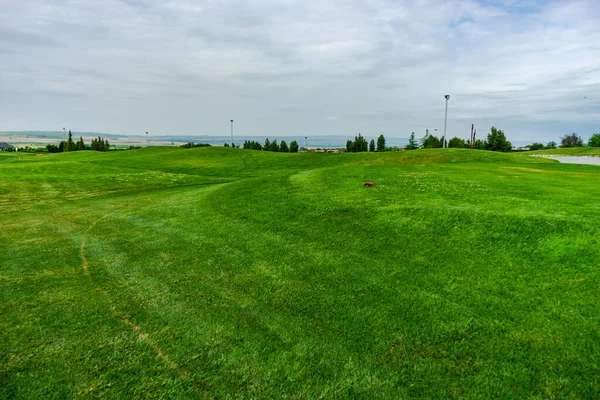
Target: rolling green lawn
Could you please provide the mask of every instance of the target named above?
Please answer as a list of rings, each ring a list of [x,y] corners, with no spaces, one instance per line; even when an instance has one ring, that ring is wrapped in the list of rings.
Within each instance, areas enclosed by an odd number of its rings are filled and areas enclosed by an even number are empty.
[[[577,156],[600,156],[600,147],[575,147],[571,148],[560,148],[545,150],[539,150],[535,151],[527,152],[527,154],[545,155],[554,155]]]
[[[67,398],[78,397],[129,398],[596,398],[600,390],[600,166],[563,165],[543,158],[458,149],[443,149],[377,154],[283,154],[215,147],[190,149],[154,148],[107,153],[85,152],[41,155],[0,153],[0,398]],[[377,183],[375,188],[362,187],[365,180]]]

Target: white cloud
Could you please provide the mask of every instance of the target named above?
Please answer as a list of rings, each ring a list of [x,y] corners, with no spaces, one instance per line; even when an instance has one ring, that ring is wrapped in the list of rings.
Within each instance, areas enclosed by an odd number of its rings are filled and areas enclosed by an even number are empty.
[[[413,131],[421,135],[425,128],[442,127],[444,94],[451,94],[448,133],[466,137],[473,121],[482,133],[493,124],[503,128],[512,140],[551,140],[568,130],[587,135],[600,129],[600,68],[600,48],[593,39],[600,36],[600,4],[594,1],[495,1],[453,0],[393,1],[317,1],[311,0],[209,1],[109,0],[104,2],[31,0],[27,2],[0,2],[0,53],[5,61],[0,66],[0,129],[54,129],[68,124],[78,130],[139,133],[148,130],[158,133],[221,134],[227,131],[229,118],[236,118],[238,132],[248,135],[341,134],[350,136],[358,132],[406,137]]]

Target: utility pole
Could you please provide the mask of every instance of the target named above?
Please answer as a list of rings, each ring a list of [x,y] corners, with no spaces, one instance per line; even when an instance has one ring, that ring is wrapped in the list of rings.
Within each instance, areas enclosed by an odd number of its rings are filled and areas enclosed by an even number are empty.
[[[306,149],[307,145],[307,138],[305,135],[305,146],[304,146]]]
[[[149,143],[149,140],[148,133],[146,130],[147,143],[146,143],[148,147]]]
[[[446,102],[445,113],[444,133],[444,148],[447,148],[447,119],[448,101],[451,95],[445,95]]]
[[[232,119],[230,120],[231,124],[231,142],[233,148],[233,124],[234,120]]]
[[[470,148],[473,149],[473,148],[474,142],[473,144],[474,139],[473,135],[474,129],[474,125],[473,123],[471,129],[470,144]]]

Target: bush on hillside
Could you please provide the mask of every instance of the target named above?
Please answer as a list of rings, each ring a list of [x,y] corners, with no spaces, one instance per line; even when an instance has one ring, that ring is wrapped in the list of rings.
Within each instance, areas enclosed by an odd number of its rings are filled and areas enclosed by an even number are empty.
[[[592,135],[588,141],[588,146],[591,147],[600,147],[600,133],[596,133]]]
[[[566,135],[561,138],[561,143],[560,147],[563,148],[577,147],[581,147],[583,146],[583,142],[580,136],[579,137],[576,133],[572,133],[567,135]]]
[[[487,137],[486,142],[486,150],[507,152],[511,150],[512,146],[511,142],[507,140],[503,131],[492,126],[490,132]]]

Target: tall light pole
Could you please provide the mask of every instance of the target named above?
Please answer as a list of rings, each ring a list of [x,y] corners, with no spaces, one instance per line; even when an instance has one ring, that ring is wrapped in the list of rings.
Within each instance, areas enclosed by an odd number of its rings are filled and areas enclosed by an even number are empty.
[[[149,140],[148,133],[146,130],[146,134],[147,142],[146,144],[148,145],[149,144]]]
[[[66,130],[64,126],[63,128],[63,133],[66,139]]]
[[[445,95],[446,102],[445,113],[444,133],[444,148],[447,148],[447,135],[446,131],[447,125],[447,117],[448,105],[448,101],[450,97],[450,95]]]
[[[232,119],[230,120],[231,124],[231,142],[233,148],[233,124],[234,120]]]

